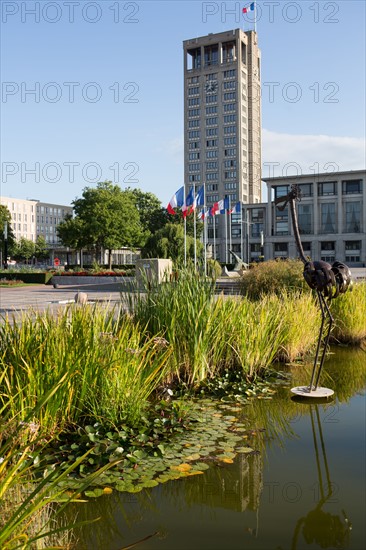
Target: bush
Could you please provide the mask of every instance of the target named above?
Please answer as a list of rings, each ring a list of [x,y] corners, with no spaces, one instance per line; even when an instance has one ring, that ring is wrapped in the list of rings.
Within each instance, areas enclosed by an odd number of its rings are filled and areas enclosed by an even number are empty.
[[[52,277],[54,273],[48,272],[39,272],[33,271],[35,272],[4,272],[0,273],[0,279],[15,280],[20,281],[25,283],[42,284],[46,284]]]
[[[303,263],[299,260],[288,259],[289,260],[271,260],[256,264],[242,276],[240,287],[241,287],[241,293],[252,299],[258,299],[265,294],[273,294],[280,295],[284,292],[304,290],[309,288],[306,283],[303,277]]]
[[[207,272],[208,276],[214,280],[215,280],[221,275],[222,269],[220,263],[216,260],[209,259],[207,262]]]

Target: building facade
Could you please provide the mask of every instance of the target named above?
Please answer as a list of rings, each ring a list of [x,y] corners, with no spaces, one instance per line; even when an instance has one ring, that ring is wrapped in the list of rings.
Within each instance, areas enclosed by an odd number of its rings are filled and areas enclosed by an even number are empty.
[[[11,225],[16,241],[22,237],[35,242],[40,235],[43,235],[50,250],[60,247],[60,241],[57,235],[56,229],[60,222],[64,220],[67,214],[73,215],[73,208],[69,206],[47,203],[42,202],[38,200],[18,199],[0,196],[0,203],[7,207],[11,215],[12,220]]]
[[[38,201],[34,200],[25,200],[0,196],[0,204],[7,207],[11,216],[11,227],[16,240],[18,240],[22,237],[35,242],[37,236],[36,229],[37,207]]]
[[[287,194],[291,184],[299,185],[302,197],[297,206],[299,229],[305,254],[316,260],[320,259],[331,263],[337,259],[352,267],[366,267],[366,170],[351,171],[270,178],[266,179],[268,198],[267,203],[244,205],[243,208],[241,229],[245,235],[243,257],[250,262],[257,261],[263,256],[265,260],[276,258],[297,258],[298,254],[293,232],[291,218],[288,206],[282,211],[273,203],[274,199]]]
[[[196,189],[205,184],[205,202],[208,207],[227,196],[232,206],[239,201],[245,203],[261,203],[261,132],[260,65],[261,55],[258,47],[256,31],[233,30],[183,41],[184,59],[184,176],[186,192],[193,185]],[[225,254],[225,228],[221,215],[208,218],[208,241],[212,246],[215,239],[214,257],[222,259]],[[232,240],[237,244],[241,241],[236,235]]]

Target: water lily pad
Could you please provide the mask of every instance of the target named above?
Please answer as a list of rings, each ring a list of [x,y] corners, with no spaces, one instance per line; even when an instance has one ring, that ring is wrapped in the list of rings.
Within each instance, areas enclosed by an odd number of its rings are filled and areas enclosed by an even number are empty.
[[[94,490],[89,490],[85,491],[85,496],[87,496],[89,498],[96,498],[102,496],[104,492],[103,489],[99,488],[95,488]]]
[[[158,482],[156,480],[152,479],[151,480],[147,480],[142,483],[141,486],[141,487],[145,488],[149,488],[154,487],[158,485]]]
[[[235,450],[239,453],[250,453],[254,451],[251,447],[239,447]]]
[[[198,459],[200,458],[200,454],[196,453],[194,453],[185,457],[187,461],[199,460]]]
[[[196,469],[199,470],[203,471],[209,469],[209,465],[203,462],[197,462],[199,463],[195,463],[192,467],[192,470],[195,471]]]

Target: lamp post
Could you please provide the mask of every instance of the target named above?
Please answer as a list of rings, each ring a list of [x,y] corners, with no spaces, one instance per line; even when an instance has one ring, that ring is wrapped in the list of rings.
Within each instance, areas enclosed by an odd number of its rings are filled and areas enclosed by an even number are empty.
[[[261,252],[260,250],[261,257],[261,261],[264,261],[264,232],[262,231],[260,232],[261,242]]]
[[[4,223],[4,269],[8,269],[8,259],[7,261],[8,255],[8,223],[6,220]]]

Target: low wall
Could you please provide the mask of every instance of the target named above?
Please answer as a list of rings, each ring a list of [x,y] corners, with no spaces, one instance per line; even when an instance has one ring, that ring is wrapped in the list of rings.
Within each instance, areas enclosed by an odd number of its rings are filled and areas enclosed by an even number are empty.
[[[130,283],[135,280],[133,277],[115,276],[74,276],[68,275],[62,276],[58,275],[54,275],[48,283],[52,285],[65,286],[77,286],[81,285],[85,286],[90,285],[101,285],[119,283],[123,284],[126,283]]]

